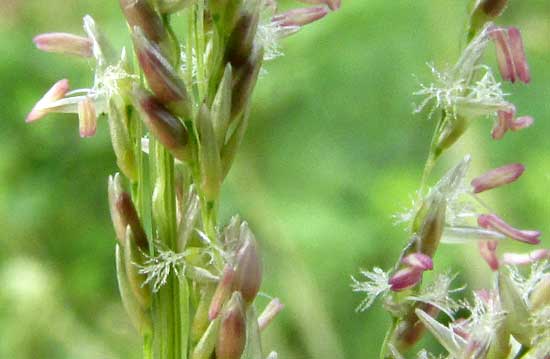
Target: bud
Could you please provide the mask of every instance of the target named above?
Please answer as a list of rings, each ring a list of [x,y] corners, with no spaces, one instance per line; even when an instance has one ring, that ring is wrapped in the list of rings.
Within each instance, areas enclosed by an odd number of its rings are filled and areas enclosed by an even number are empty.
[[[136,52],[140,65],[150,87],[159,101],[165,105],[174,113],[185,118],[190,118],[191,114],[191,107],[190,100],[185,85],[178,75],[174,68],[155,45],[148,40],[140,29],[136,28],[133,34],[133,38]]]
[[[420,238],[417,243],[418,251],[432,258],[438,246],[443,232],[445,219],[446,207],[447,203],[443,196],[439,193],[434,193],[434,196],[430,197],[420,210],[415,219],[414,230]]]
[[[269,303],[261,314],[258,319],[258,325],[260,331],[264,330],[274,319],[282,310],[284,306],[278,298],[273,298]]]
[[[507,312],[505,322],[508,329],[519,342],[524,345],[530,346],[531,340],[531,329],[529,323],[529,312],[527,306],[522,297],[520,292],[512,280],[510,279],[508,271],[503,269],[498,274],[498,287],[499,295],[503,310]]]
[[[483,11],[487,16],[491,18],[495,18],[501,15],[507,5],[508,0],[479,0],[477,7]]]
[[[242,244],[236,255],[235,276],[233,283],[233,289],[240,292],[245,302],[248,304],[252,302],[256,296],[259,290],[261,284],[262,276],[261,260],[258,249],[258,246],[253,234],[250,230],[247,223],[243,222],[241,225],[240,238]]]
[[[86,96],[84,100],[78,103],[79,132],[81,137],[90,137],[95,135],[97,127],[97,117],[96,113],[95,106],[91,98]]]
[[[109,103],[108,120],[112,146],[115,154],[118,166],[123,173],[127,177],[132,181],[136,181],[138,177],[137,163],[136,156],[133,144],[131,142],[127,125],[127,113],[124,104],[112,97]]]
[[[177,247],[178,252],[183,252],[186,248],[186,246],[191,236],[195,229],[195,225],[197,221],[200,216],[200,200],[194,188],[194,186],[190,186],[185,210],[181,219],[179,222],[178,230]]]
[[[534,311],[539,310],[549,305],[550,305],[550,274],[545,274],[538,282],[535,286],[529,297],[530,308]]]
[[[121,192],[116,201],[116,207],[120,217],[125,226],[130,226],[136,244],[143,252],[147,252],[149,247],[147,237],[143,228],[137,212],[130,196],[127,192]]]
[[[207,107],[203,104],[200,109],[197,118],[197,128],[199,136],[199,154],[201,170],[201,185],[203,194],[208,201],[215,200],[218,196],[222,181],[222,171],[220,153],[217,143],[216,136],[213,129],[211,116]]]
[[[222,313],[219,332],[216,347],[216,359],[239,359],[244,350],[246,342],[246,319],[242,299],[240,293],[234,292],[230,300],[227,304]]]
[[[479,226],[487,229],[489,228],[501,233],[512,239],[531,244],[536,244],[540,243],[540,238],[541,232],[533,230],[519,230],[511,226],[502,220],[501,218],[494,214],[483,214],[478,217],[478,222]]]
[[[214,289],[212,285],[206,285],[200,289],[200,298],[196,307],[195,313],[193,317],[191,326],[190,331],[190,338],[192,343],[197,343],[201,338],[206,331],[211,321],[208,314],[210,305],[212,300]]]
[[[400,291],[411,288],[420,282],[422,278],[423,271],[413,267],[406,267],[399,270],[389,279],[390,289],[395,292]]]
[[[152,325],[150,316],[147,311],[142,308],[136,298],[129,284],[123,257],[122,250],[117,243],[115,252],[116,264],[116,270],[118,286],[123,305],[135,328],[143,335],[147,335],[151,333],[152,329]]]
[[[470,26],[468,36],[468,40],[473,39],[476,34],[482,29],[484,28],[486,24],[502,14],[506,7],[508,0],[472,0],[473,7],[470,16]]]
[[[435,152],[436,156],[438,156],[453,145],[465,132],[468,129],[469,123],[468,119],[465,117],[457,114],[454,118],[447,116],[448,121],[445,121],[446,125],[439,136],[436,143]]]
[[[404,257],[401,262],[412,268],[417,269],[422,271],[431,270],[433,269],[433,263],[432,258],[424,254],[420,253],[413,253]]]
[[[232,290],[234,277],[235,273],[233,269],[230,265],[227,265],[213,295],[208,313],[208,319],[213,320],[218,317],[218,315],[223,305],[227,299],[230,295]]]
[[[145,261],[144,252],[143,254],[142,249],[138,248],[136,241],[130,226],[126,226],[126,231],[124,249],[124,259],[125,269],[130,286],[136,298],[142,307],[145,309],[150,307],[152,300],[151,293],[148,287],[143,285],[144,281],[146,280],[146,276],[139,273],[138,265],[143,265]]]
[[[220,323],[220,319],[216,319],[211,321],[207,329],[202,336],[199,341],[194,348],[190,359],[207,359],[211,358],[213,352],[218,338],[219,329]]]
[[[259,12],[244,12],[238,19],[233,30],[232,31],[227,43],[225,55],[225,62],[229,63],[236,69],[244,65],[251,55],[258,27],[259,17]]]
[[[239,148],[245,133],[248,126],[249,111],[248,109],[238,117],[236,127],[227,141],[221,152],[222,170],[222,177],[225,178],[229,171],[235,158],[238,148]]]
[[[246,63],[242,65],[243,66],[235,70],[232,94],[231,117],[235,118],[242,113],[249,101],[253,89],[254,89],[262,63],[264,54],[263,49],[259,49],[255,50]]]
[[[212,105],[212,122],[218,146],[218,148],[222,148],[225,143],[225,139],[231,116],[231,109],[232,75],[232,69],[231,64],[227,64]]]
[[[31,111],[28,115],[26,119],[27,123],[33,122],[43,117],[50,112],[52,112],[48,108],[52,103],[63,98],[69,90],[69,83],[67,79],[62,79],[54,84],[48,91],[35,105]]]
[[[147,0],[120,0],[120,6],[131,28],[138,27],[142,29],[148,39],[157,44],[166,39],[167,35],[166,31],[162,23],[160,16],[156,13]]]
[[[123,192],[121,182],[120,175],[121,174],[117,173],[113,176],[109,176],[108,183],[108,192],[109,208],[112,221],[116,236],[117,241],[124,247],[125,238],[126,232],[126,226],[119,213],[116,204],[119,197]]]
[[[36,36],[33,40],[38,49],[46,52],[50,52],[74,55],[82,57],[90,57],[93,55],[92,48],[92,41],[88,38],[67,33],[46,33]]]
[[[525,168],[522,164],[516,163],[503,166],[492,170],[472,180],[471,184],[474,189],[474,193],[479,193],[514,182],[516,180],[523,174]]]
[[[138,88],[134,88],[134,94],[139,107],[143,114],[142,118],[148,128],[158,141],[176,158],[182,161],[187,161],[190,157],[190,150],[188,145],[189,141],[189,135],[187,130],[181,121],[175,117],[154,97],[150,95],[147,91]]]
[[[499,262],[498,257],[496,253],[497,245],[498,247],[498,242],[494,240],[488,241],[480,241],[479,246],[480,254],[488,264],[492,271],[497,271],[499,268]]]
[[[525,265],[532,264],[539,261],[544,260],[550,259],[550,249],[539,249],[526,253],[503,253],[502,258],[503,263],[510,265]]]
[[[327,8],[323,6],[317,7],[303,8],[293,9],[281,14],[276,15],[272,18],[272,22],[273,22],[280,26],[285,27],[300,27],[309,24],[322,18],[328,14]]]

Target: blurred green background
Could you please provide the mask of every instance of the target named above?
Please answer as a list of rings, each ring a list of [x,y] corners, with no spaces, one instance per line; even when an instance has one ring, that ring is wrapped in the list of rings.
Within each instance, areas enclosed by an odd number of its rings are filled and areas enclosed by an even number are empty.
[[[283,42],[285,55],[265,66],[268,72],[258,83],[250,130],[223,191],[222,218],[224,222],[235,212],[249,220],[262,245],[265,262],[264,292],[281,298],[287,308],[265,335],[266,347],[276,349],[282,359],[311,359],[375,358],[389,320],[378,306],[363,314],[353,311],[363,297],[350,291],[350,275],[357,274],[360,267],[391,266],[406,238],[401,228],[392,225],[391,215],[406,206],[418,185],[433,124],[421,116],[411,116],[414,89],[419,85],[413,74],[428,81],[427,61],[442,67],[456,60],[465,18],[466,0],[343,0],[342,9]],[[140,344],[119,302],[114,274],[114,235],[108,214],[106,192],[107,176],[116,170],[106,124],[100,122],[97,136],[81,141],[74,116],[52,116],[31,126],[23,123],[28,110],[57,79],[68,77],[74,88],[91,84],[90,66],[82,60],[38,52],[30,40],[40,32],[61,31],[81,33],[81,17],[89,12],[119,46],[129,42],[117,1],[51,0],[1,0],[0,13],[0,358],[140,358]],[[529,86],[505,84],[521,114],[532,114],[536,120],[534,127],[495,142],[490,139],[491,121],[479,120],[451,153],[447,154],[436,172],[440,172],[468,152],[474,154],[472,175],[509,162],[523,162],[528,170],[519,182],[484,196],[510,222],[550,233],[550,145],[547,138],[550,133],[550,3],[546,0],[515,0],[498,23],[521,27],[534,80]],[[465,273],[460,277],[477,289],[491,282],[491,274],[479,258],[475,244],[442,247],[435,266]],[[494,65],[492,53],[487,60]]]

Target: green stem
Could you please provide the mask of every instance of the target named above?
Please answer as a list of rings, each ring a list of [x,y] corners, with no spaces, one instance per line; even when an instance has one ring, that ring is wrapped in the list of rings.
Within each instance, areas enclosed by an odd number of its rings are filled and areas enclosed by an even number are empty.
[[[195,17],[194,6],[190,6],[188,11],[187,28],[187,34],[185,51],[186,61],[186,74],[188,92],[193,95],[193,40]]]
[[[423,194],[427,186],[427,183],[432,171],[435,166],[438,156],[436,152],[437,141],[440,135],[441,129],[445,120],[445,116],[441,116],[439,119],[432,135],[428,156],[424,168],[421,183],[420,189],[420,193]]]
[[[427,186],[427,182],[432,171],[435,166],[436,160],[434,152],[430,149],[424,168],[421,183],[420,189],[420,193],[423,194],[424,193]]]
[[[206,69],[204,63],[205,44],[204,23],[204,0],[198,0],[196,4],[197,10],[195,28],[196,44],[197,72],[198,100],[199,105],[204,99],[206,94]]]
[[[153,338],[151,334],[147,334],[143,336],[143,358],[146,359],[153,359]]]
[[[175,184],[174,179],[174,159],[160,144],[157,149],[157,158],[159,166],[158,171],[158,184],[161,191],[162,214],[164,217],[159,225],[160,240],[165,246],[171,250],[175,250],[177,233],[176,226]],[[165,304],[164,313],[167,317],[168,332],[167,335],[168,345],[167,358],[181,358],[181,347],[180,343],[181,339],[179,334],[181,325],[179,319],[180,317],[178,307],[179,299],[178,284],[177,277],[172,273],[165,287],[161,288],[161,293],[164,289]]]
[[[388,329],[384,338],[379,356],[379,359],[386,359],[387,357],[388,351],[388,347],[390,343],[393,336],[395,330],[399,321],[397,318],[393,318],[392,321],[392,325]]]

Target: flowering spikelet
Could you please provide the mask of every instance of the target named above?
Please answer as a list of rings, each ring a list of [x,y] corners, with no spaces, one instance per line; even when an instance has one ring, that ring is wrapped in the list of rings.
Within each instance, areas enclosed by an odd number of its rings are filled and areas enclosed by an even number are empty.
[[[428,85],[421,84],[421,89],[413,94],[422,96],[423,100],[417,105],[414,112],[419,113],[431,103],[430,117],[437,110],[442,110],[456,120],[460,116],[468,120],[483,116],[489,116],[496,117],[497,111],[506,111],[514,106],[505,100],[507,94],[502,91],[501,85],[494,77],[490,68],[479,64],[480,59],[496,29],[488,24],[468,46],[455,66],[445,71],[438,71],[431,65],[429,65],[436,81]]]

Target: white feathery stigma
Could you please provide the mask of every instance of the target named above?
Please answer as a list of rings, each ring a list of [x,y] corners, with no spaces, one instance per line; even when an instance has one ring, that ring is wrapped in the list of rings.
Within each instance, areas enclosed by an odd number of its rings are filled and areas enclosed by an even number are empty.
[[[362,301],[356,309],[358,312],[367,310],[374,302],[377,297],[389,291],[390,287],[388,273],[378,267],[374,267],[371,271],[361,270],[360,273],[367,279],[363,281],[358,280],[352,276],[352,285],[351,285],[353,292],[362,292],[366,294],[366,298]]]

